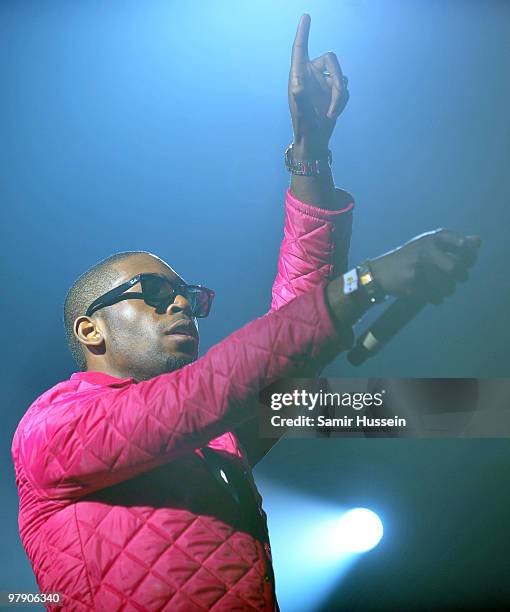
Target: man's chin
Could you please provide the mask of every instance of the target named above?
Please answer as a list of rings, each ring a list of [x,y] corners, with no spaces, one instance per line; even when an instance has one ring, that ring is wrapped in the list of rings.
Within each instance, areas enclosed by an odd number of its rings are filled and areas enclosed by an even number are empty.
[[[197,358],[196,356],[184,353],[179,353],[177,354],[173,354],[168,356],[166,362],[166,372],[171,372],[179,369],[194,362]]]

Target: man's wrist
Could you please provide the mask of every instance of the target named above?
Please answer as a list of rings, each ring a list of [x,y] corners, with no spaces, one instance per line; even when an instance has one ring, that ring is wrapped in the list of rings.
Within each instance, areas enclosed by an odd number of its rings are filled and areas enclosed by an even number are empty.
[[[346,292],[344,274],[329,282],[326,289],[327,302],[330,308],[336,322],[340,327],[345,326],[352,327],[373,305],[363,288],[360,288],[350,292]]]
[[[327,209],[331,209],[335,207],[335,186],[330,164],[329,155],[329,150],[326,143],[301,139],[292,143],[292,159],[299,161],[307,161],[320,160],[321,167],[319,174],[304,175],[291,172],[291,190],[293,195],[299,200],[320,208]]]
[[[300,140],[302,141],[293,142],[292,150],[294,159],[300,160],[328,159],[329,148],[327,143],[313,143],[315,142]]]

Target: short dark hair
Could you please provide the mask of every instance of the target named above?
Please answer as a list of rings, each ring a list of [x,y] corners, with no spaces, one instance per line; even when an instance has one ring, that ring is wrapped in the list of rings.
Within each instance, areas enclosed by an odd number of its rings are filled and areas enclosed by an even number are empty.
[[[152,253],[145,251],[123,251],[111,255],[92,266],[77,279],[68,291],[64,301],[63,320],[68,347],[80,371],[86,371],[86,363],[84,351],[82,345],[75,335],[73,329],[74,322],[78,316],[84,315],[87,308],[94,300],[112,288],[112,284],[118,277],[118,273],[113,268],[113,264],[117,263],[134,255],[141,254],[148,254],[155,257]]]

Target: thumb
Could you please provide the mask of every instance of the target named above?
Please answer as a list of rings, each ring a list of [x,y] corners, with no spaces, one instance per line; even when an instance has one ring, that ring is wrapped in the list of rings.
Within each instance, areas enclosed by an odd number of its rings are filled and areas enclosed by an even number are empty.
[[[481,246],[482,242],[481,237],[478,235],[469,235],[465,237],[467,238],[466,239],[470,241],[471,244],[477,248],[479,248]]]

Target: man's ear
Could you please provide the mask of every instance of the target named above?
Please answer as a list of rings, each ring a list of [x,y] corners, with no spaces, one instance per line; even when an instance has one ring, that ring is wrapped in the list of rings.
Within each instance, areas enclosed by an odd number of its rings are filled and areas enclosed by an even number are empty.
[[[74,322],[73,330],[76,336],[84,345],[92,347],[97,346],[104,342],[105,339],[101,329],[98,324],[89,317],[82,315],[77,318]]]

